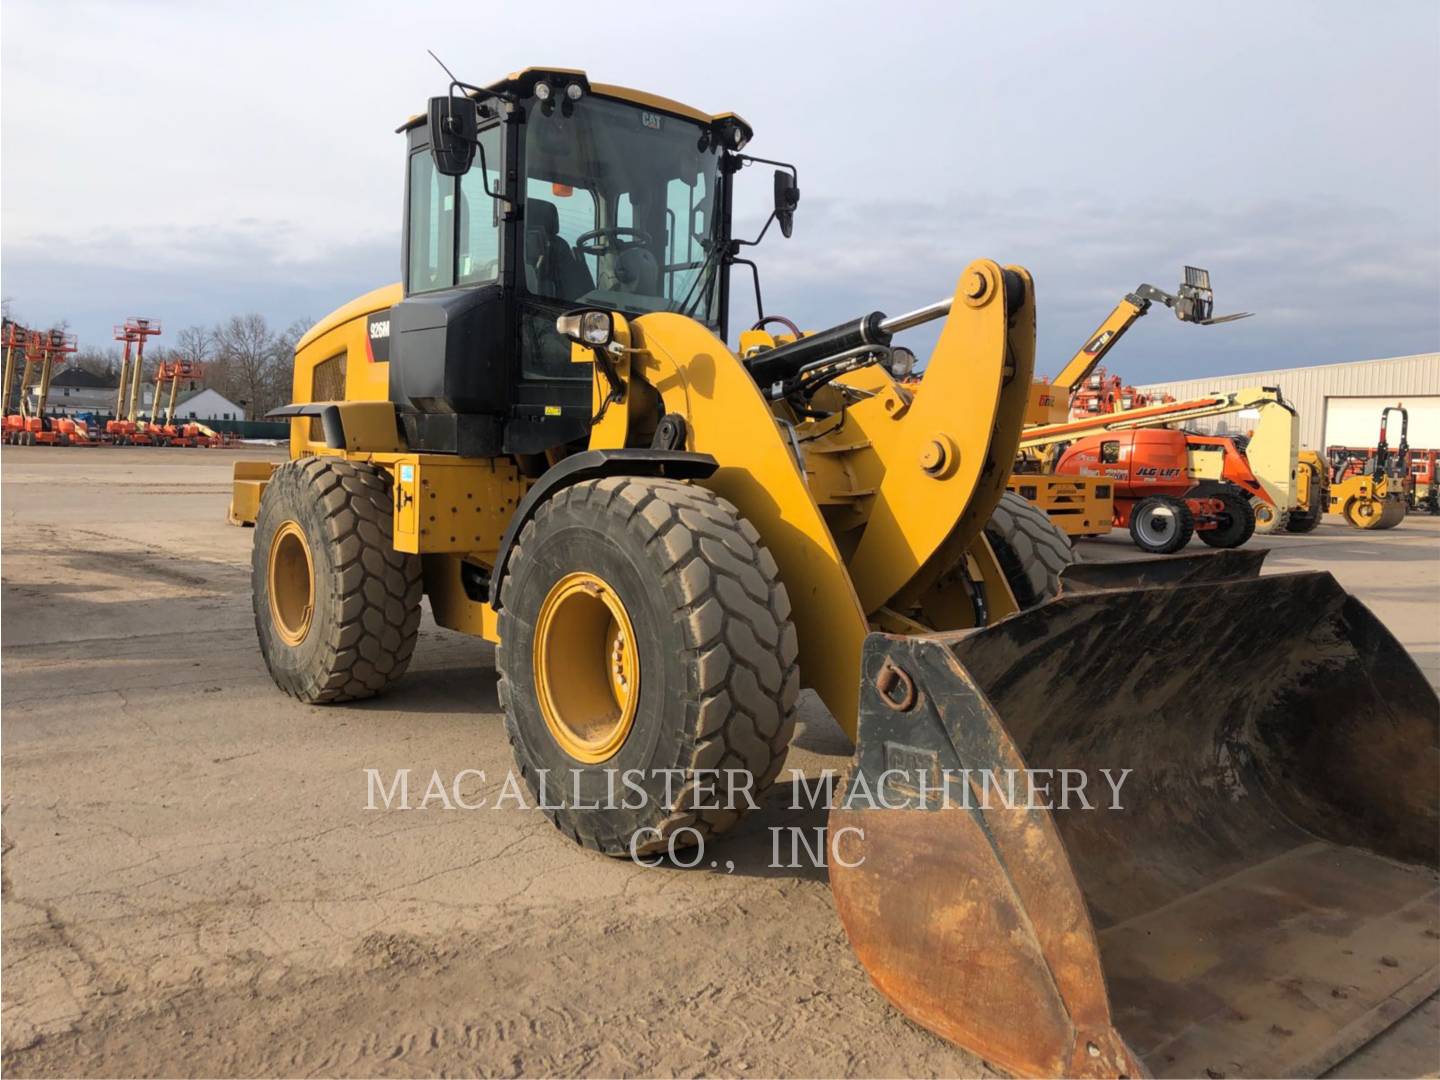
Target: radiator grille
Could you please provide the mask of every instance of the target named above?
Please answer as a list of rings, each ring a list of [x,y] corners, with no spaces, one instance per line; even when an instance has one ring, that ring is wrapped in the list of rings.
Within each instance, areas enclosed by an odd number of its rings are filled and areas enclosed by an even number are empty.
[[[347,353],[342,352],[323,361],[315,366],[312,373],[311,402],[344,400],[345,393]],[[313,442],[323,442],[324,438],[321,417],[315,416],[310,418],[309,440]]]

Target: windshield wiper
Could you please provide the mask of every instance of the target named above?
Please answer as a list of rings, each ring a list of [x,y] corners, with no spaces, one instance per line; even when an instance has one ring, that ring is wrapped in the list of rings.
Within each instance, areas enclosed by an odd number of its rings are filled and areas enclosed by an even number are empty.
[[[692,317],[702,301],[710,294],[712,287],[712,280],[721,260],[728,249],[728,245],[717,240],[708,240],[707,254],[678,309],[679,313]]]

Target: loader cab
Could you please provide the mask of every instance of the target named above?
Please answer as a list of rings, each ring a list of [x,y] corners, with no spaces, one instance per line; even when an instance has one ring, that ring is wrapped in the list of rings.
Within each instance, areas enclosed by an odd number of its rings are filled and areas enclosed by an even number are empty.
[[[735,154],[751,136],[747,125],[731,115],[710,117],[677,103],[614,87],[592,86],[580,72],[530,69],[463,98],[443,99],[474,111],[473,131],[457,141],[448,114],[432,111],[408,123],[403,266],[404,300],[389,312],[390,399],[398,405],[407,441],[413,449],[481,456],[536,453],[587,438],[592,408],[590,366],[572,363],[570,343],[554,329],[557,316],[581,308],[606,308],[634,317],[661,310],[686,314],[725,337],[730,217],[729,181]]]

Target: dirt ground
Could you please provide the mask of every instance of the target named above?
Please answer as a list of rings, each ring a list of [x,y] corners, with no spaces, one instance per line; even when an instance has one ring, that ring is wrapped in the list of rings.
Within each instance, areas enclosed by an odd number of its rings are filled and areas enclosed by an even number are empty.
[[[412,806],[432,771],[484,770],[461,787],[466,802],[497,792],[510,760],[497,707],[491,647],[424,623],[412,671],[390,697],[356,706],[307,708],[275,692],[256,648],[249,602],[250,532],[223,523],[232,451],[3,449],[3,1069],[9,1075],[983,1075],[984,1066],[904,1020],[870,988],[836,921],[823,869],[771,870],[770,824],[820,824],[774,800],[695,870],[648,869],[586,853],[561,839],[537,810],[367,810],[367,769],[413,769]],[[1369,538],[1329,519],[1312,536],[1255,541],[1275,548],[1268,570],[1327,568],[1382,618],[1440,686],[1440,519],[1419,518],[1388,534]],[[1440,1008],[1434,998],[1337,1071],[1346,1076],[1420,1075],[1440,1070]],[[848,743],[808,693],[791,763],[809,772],[845,764]],[[1087,557],[1119,557],[1133,550],[1119,538],[1084,545]]]

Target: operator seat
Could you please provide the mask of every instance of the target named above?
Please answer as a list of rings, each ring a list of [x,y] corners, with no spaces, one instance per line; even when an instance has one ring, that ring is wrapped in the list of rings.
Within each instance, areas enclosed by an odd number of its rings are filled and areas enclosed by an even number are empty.
[[[530,197],[525,202],[525,258],[528,265],[534,270],[540,294],[562,299],[577,300],[595,287],[588,269],[559,234],[558,210],[554,202]]]

